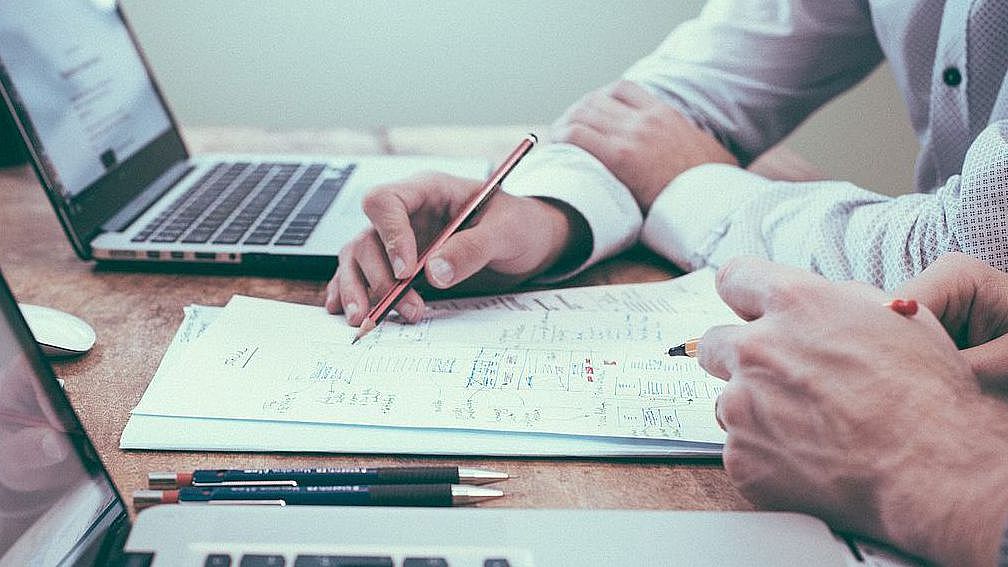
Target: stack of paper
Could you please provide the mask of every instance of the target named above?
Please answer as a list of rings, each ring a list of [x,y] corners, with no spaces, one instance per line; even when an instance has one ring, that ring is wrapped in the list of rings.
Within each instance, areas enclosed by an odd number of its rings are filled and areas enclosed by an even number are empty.
[[[321,308],[235,295],[225,308],[189,306],[184,321],[122,435],[121,448],[264,451],[565,456],[719,455],[724,438],[713,417],[713,403],[724,383],[705,374],[693,359],[667,357],[668,348],[703,333],[710,325],[739,322],[714,293],[712,271],[703,271],[665,282],[578,288],[439,302],[418,325],[404,325],[391,318],[355,345],[349,343],[357,331]]]

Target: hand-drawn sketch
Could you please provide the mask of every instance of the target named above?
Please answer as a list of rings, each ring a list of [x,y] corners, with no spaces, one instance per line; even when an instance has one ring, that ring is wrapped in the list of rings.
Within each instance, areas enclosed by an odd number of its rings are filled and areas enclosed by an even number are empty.
[[[713,403],[724,383],[704,373],[693,359],[666,357],[667,347],[702,333],[708,326],[738,321],[712,292],[661,282],[520,294],[496,299],[469,299],[437,304],[419,324],[404,325],[391,318],[355,345],[349,345],[355,330],[318,307],[236,296],[186,353],[187,359],[150,386],[136,412],[159,415],[460,429],[474,429],[723,442],[724,436],[713,418]]]

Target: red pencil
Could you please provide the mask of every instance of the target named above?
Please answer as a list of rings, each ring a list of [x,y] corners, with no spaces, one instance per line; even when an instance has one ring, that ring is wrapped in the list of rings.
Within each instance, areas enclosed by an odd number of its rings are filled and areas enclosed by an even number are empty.
[[[375,328],[387,315],[406,292],[424,268],[428,260],[448,238],[462,228],[482,207],[496,191],[507,176],[536,143],[538,138],[533,134],[528,134],[497,169],[490,175],[481,188],[466,204],[456,217],[444,229],[419,258],[411,274],[399,280],[389,291],[370,311],[362,323],[356,336],[353,340],[352,345]]]

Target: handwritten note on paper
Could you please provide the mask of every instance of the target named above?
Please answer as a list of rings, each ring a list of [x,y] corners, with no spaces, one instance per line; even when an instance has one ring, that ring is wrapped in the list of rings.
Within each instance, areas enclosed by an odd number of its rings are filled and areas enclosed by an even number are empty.
[[[723,434],[713,420],[713,400],[724,384],[706,375],[692,359],[672,359],[663,354],[668,346],[700,333],[712,324],[736,321],[710,290],[705,301],[684,293],[674,313],[545,309],[529,310],[492,309],[483,311],[436,309],[418,325],[404,325],[390,319],[355,346],[348,344],[356,331],[320,308],[235,296],[217,320],[191,347],[184,360],[151,385],[135,412],[158,415],[542,432],[603,436],[644,437],[723,442]]]

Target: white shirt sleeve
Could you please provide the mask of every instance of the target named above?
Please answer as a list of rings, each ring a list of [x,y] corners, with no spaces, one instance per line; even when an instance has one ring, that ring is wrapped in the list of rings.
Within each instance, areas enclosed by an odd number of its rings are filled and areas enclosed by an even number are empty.
[[[558,200],[570,206],[584,217],[591,231],[592,251],[585,263],[566,273],[550,273],[538,280],[543,282],[559,281],[572,276],[598,261],[619,253],[637,242],[643,219],[640,210],[628,189],[592,155],[576,146],[565,144],[551,144],[539,148],[525,158],[504,182],[504,190],[517,196],[538,197]]]
[[[922,270],[943,253],[959,250],[1008,272],[1008,173],[1008,121],[1000,121],[986,128],[971,145],[961,172],[932,194],[910,194],[893,198],[873,193],[844,182],[827,181],[807,183],[775,182],[735,167],[717,164],[698,166],[677,177],[655,201],[644,224],[641,237],[644,244],[688,271],[709,265],[716,267],[735,255],[751,254],[816,271],[833,280],[857,279],[892,290]]]
[[[650,88],[722,142],[745,166],[782,139],[814,110],[867,75],[884,58],[875,34],[866,0],[710,0],[698,17],[681,25],[653,53],[630,68],[623,77]]]
[[[624,77],[649,87],[720,140],[745,164],[787,134],[816,107],[865,76],[882,58],[864,2],[855,0],[711,0],[699,17],[678,27],[656,51],[633,66]],[[572,145],[554,144],[540,147],[522,163],[503,186],[511,194],[560,200],[585,217],[593,237],[591,254],[584,264],[565,274],[548,273],[545,281],[553,281],[574,275],[591,264],[626,249],[638,239],[642,217],[629,190],[590,154]]]

